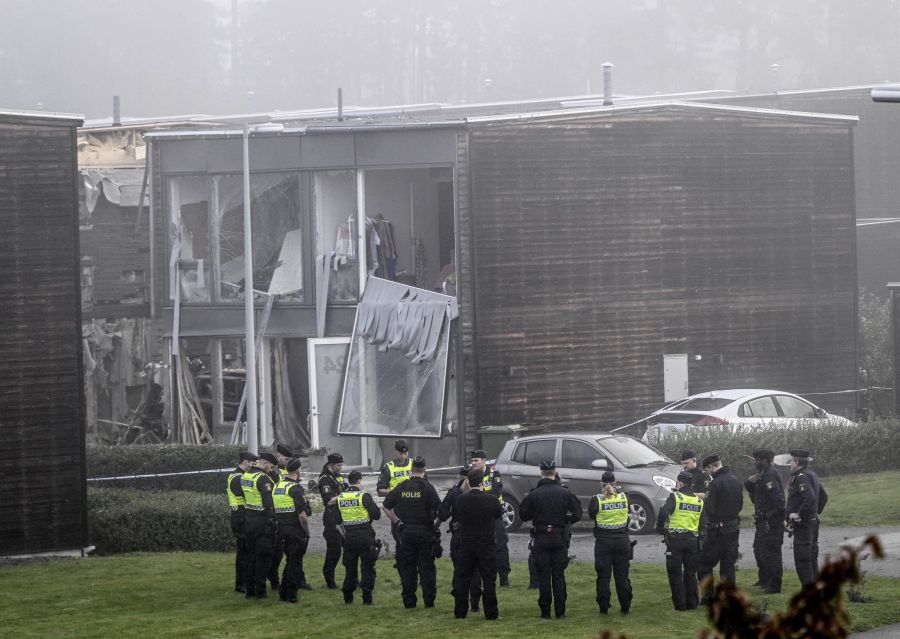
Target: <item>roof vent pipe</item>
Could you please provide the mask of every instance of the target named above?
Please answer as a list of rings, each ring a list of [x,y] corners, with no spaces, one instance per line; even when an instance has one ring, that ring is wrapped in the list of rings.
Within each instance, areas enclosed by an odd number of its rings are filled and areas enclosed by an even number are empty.
[[[343,97],[342,88],[338,87],[337,98],[338,103],[337,108],[337,118],[338,122],[343,121]]]
[[[774,62],[770,67],[772,72],[773,82],[773,93],[778,96],[779,90],[779,75],[780,65]]]
[[[612,80],[612,69],[614,65],[610,62],[605,62],[602,64],[603,74],[603,106],[613,105]]]
[[[120,96],[114,94],[113,99],[113,113],[112,120],[113,126],[117,126],[121,125],[121,109]]]

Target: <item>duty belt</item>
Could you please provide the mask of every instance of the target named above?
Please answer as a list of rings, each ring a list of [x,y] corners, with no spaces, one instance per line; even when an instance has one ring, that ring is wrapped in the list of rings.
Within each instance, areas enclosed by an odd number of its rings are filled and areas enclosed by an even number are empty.
[[[557,531],[562,531],[564,528],[564,526],[560,526],[549,524],[545,525],[537,525],[532,527],[532,531],[544,533],[548,534],[552,534]]]
[[[698,531],[694,530],[687,529],[681,528],[669,528],[668,531],[669,533],[680,534],[689,534],[693,536],[697,536],[699,535]]]

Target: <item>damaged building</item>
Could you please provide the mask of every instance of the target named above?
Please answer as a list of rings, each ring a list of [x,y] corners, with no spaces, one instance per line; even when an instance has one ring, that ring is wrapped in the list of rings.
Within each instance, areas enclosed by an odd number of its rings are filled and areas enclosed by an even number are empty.
[[[663,355],[689,353],[691,392],[727,387],[773,387],[802,393],[854,387],[856,372],[856,298],[853,181],[853,117],[692,103],[657,103],[626,106],[432,107],[396,114],[282,114],[249,133],[253,292],[257,310],[260,441],[341,451],[349,464],[378,465],[397,434],[415,439],[414,450],[439,463],[459,463],[482,425],[523,424],[534,430],[607,428],[629,423],[663,404]],[[163,340],[160,361],[168,366],[166,400],[173,441],[238,441],[246,363],[243,342],[244,260],[242,131],[226,122],[224,128],[149,132],[152,216],[151,287]],[[838,399],[823,403],[831,412],[854,414]]]

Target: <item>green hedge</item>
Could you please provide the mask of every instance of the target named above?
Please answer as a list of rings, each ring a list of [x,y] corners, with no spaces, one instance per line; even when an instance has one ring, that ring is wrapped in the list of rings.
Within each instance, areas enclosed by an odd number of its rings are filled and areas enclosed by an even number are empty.
[[[135,445],[113,446],[92,445],[87,447],[87,473],[90,478],[191,471],[224,468],[234,468],[238,462],[240,446],[165,444]],[[205,474],[97,482],[90,482],[91,485],[115,488],[133,488],[141,490],[183,490],[224,494],[226,473],[209,473]]]
[[[88,491],[89,540],[99,553],[182,551],[222,551],[232,549],[234,544],[230,528],[230,515],[224,493],[220,496],[184,491],[155,492],[142,490],[98,488],[92,487]]]
[[[900,458],[900,419],[887,419],[845,426],[835,424],[815,425],[801,425],[790,429],[780,428],[746,429],[738,427],[715,428],[711,427],[669,434],[653,445],[672,458],[678,461],[681,450],[688,448],[697,451],[700,457],[713,453],[719,454],[735,473],[742,477],[753,473],[752,461],[744,457],[758,447],[771,447],[776,454],[787,453],[790,448],[808,448],[814,458],[811,467],[821,476],[853,474],[895,469]]]

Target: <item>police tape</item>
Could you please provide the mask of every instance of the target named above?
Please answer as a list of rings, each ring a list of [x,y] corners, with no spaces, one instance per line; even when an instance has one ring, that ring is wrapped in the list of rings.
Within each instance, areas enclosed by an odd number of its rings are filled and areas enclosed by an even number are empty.
[[[162,473],[141,474],[87,478],[86,481],[92,482],[145,479],[180,476],[186,476],[219,473],[227,473],[235,471],[235,467],[217,469],[186,471]],[[450,467],[441,467],[429,469],[430,472],[434,472],[450,470],[458,470],[460,466],[454,466]],[[377,476],[381,471],[360,471],[365,476]],[[301,476],[316,477],[321,473],[307,472],[302,472]]]

